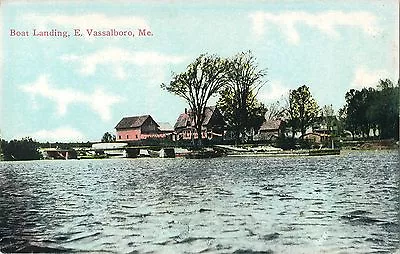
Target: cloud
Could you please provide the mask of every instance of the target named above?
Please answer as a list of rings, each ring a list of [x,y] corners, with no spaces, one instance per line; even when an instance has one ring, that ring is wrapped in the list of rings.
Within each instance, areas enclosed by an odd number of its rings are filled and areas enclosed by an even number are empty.
[[[44,130],[46,129],[40,130],[35,132],[22,135],[17,135],[16,139],[20,139],[26,137],[31,137],[37,141],[40,142],[82,142],[87,140],[85,136],[79,131],[73,128],[69,127],[59,127],[59,128],[52,130]]]
[[[162,54],[157,52],[133,51],[117,48],[108,48],[89,54],[80,56],[72,54],[60,56],[62,61],[77,63],[80,65],[80,73],[84,75],[93,75],[96,71],[98,65],[110,66],[115,77],[122,80],[126,79],[127,75],[125,70],[129,65],[144,66],[162,66],[168,64],[178,64],[184,61],[187,57],[168,55]]]
[[[96,89],[92,95],[87,96],[87,98],[81,101],[88,103],[92,109],[93,110],[98,113],[98,115],[103,119],[101,120],[107,121],[111,119],[111,106],[122,101],[122,98],[118,96],[108,94],[108,93],[104,92],[102,88],[98,88],[100,89]]]
[[[103,121],[107,121],[111,119],[111,111],[110,109],[112,105],[122,101],[121,97],[104,92],[102,88],[97,88],[91,93],[84,93],[80,91],[68,88],[56,88],[56,86],[49,83],[49,79],[47,75],[40,75],[37,80],[32,83],[20,86],[21,90],[33,96],[41,96],[55,102],[57,105],[57,111],[58,115],[65,115],[70,104],[77,103],[85,104],[90,107],[93,111],[97,113]]]
[[[271,81],[265,86],[260,91],[258,98],[263,101],[267,101],[272,102],[279,100],[284,96],[287,95],[290,89],[282,84],[280,81]]]
[[[360,89],[364,88],[365,87],[376,87],[378,84],[380,79],[384,79],[389,78],[391,77],[388,71],[383,69],[375,70],[371,70],[363,66],[360,66],[362,67],[358,67],[355,71],[355,74],[353,80],[351,84],[351,88]]]
[[[299,43],[300,39],[300,36],[295,26],[299,24],[304,24],[316,29],[330,37],[337,38],[341,36],[337,29],[339,26],[343,26],[359,28],[367,35],[375,35],[378,33],[377,18],[376,16],[368,12],[361,11],[355,12],[331,11],[327,11],[319,13],[313,13],[297,11],[291,11],[283,12],[278,14],[267,12],[258,11],[250,14],[250,18],[252,21],[252,30],[256,36],[262,36],[266,29],[266,24],[269,23],[280,27],[290,43],[295,44]]]
[[[44,29],[47,27],[55,26],[60,27],[83,29],[101,29],[124,28],[128,28],[132,29],[141,28],[148,28],[149,26],[147,22],[144,18],[133,16],[107,16],[103,14],[99,13],[90,13],[82,15],[61,15],[57,14],[43,15],[33,13],[22,16],[22,20],[29,24],[33,24],[37,25],[39,29]]]

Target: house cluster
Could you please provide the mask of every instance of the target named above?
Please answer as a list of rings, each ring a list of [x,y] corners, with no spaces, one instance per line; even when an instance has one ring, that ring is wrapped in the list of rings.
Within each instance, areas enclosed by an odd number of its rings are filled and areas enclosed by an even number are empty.
[[[166,122],[156,122],[153,117],[149,115],[126,117],[122,118],[116,126],[116,137],[117,141],[137,141],[151,138],[160,139],[168,139],[173,141],[182,140],[190,140],[197,139],[198,135],[194,126],[193,113],[189,110],[185,109],[183,113],[179,115],[174,126]],[[211,140],[214,139],[230,139],[230,134],[223,116],[217,107],[214,106],[205,108],[205,118],[202,125],[202,138]],[[254,140],[274,141],[281,136],[291,136],[286,127],[286,122],[282,119],[266,119],[255,135],[253,135]],[[323,126],[319,125],[318,127],[309,128],[303,138],[316,143],[321,143],[329,141],[331,136],[329,130]],[[294,137],[300,137],[297,132]]]
[[[180,114],[173,128],[169,123],[163,122],[156,122],[153,117],[149,115],[126,117],[122,118],[116,126],[116,135],[117,141],[133,141],[144,140],[150,138],[157,138],[174,140],[190,140],[198,138],[197,132],[194,127],[194,121],[191,112],[185,109],[184,113]],[[207,107],[205,111],[205,118],[202,125],[202,138],[212,139],[223,136],[226,124],[220,111],[215,107]]]
[[[314,126],[308,128],[303,136],[299,131],[293,134],[290,128],[287,128],[287,122],[282,119],[271,119],[269,120],[265,120],[261,126],[259,130],[257,135],[255,135],[255,139],[260,140],[268,140],[272,141],[277,139],[278,137],[285,136],[289,137],[293,136],[296,138],[302,138],[309,141],[313,143],[327,143],[331,141],[333,129],[328,127],[320,118]]]
[[[328,127],[322,119],[317,119],[316,123],[311,127],[307,129],[305,134],[303,135],[299,132],[292,133],[291,128],[287,128],[287,122],[282,119],[271,119],[264,121],[259,130],[257,135],[255,135],[255,140],[268,140],[272,141],[282,136],[300,138],[310,141],[311,143],[315,143],[319,144],[331,142],[332,138],[332,134],[336,127]]]

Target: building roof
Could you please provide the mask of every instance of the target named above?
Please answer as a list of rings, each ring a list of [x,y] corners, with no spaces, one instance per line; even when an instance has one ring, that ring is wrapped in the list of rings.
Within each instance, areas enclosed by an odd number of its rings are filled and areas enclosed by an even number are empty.
[[[122,118],[115,128],[116,129],[122,129],[137,128],[141,127],[148,118],[149,120],[149,118],[154,121],[150,115],[142,115],[144,116],[140,116],[126,117]],[[156,124],[158,125],[157,122]]]
[[[174,126],[175,130],[177,128],[183,128],[189,125],[191,125],[191,121],[189,115],[190,114],[184,113],[182,114],[180,114]]]
[[[211,107],[206,107],[205,110],[205,118],[203,124],[204,126],[209,124],[210,121],[213,115],[215,110],[216,110],[216,107],[214,106],[209,106]]]
[[[279,120],[270,120],[264,121],[261,127],[260,126],[260,131],[265,131],[278,130],[280,128],[282,121],[282,120],[277,119]]]
[[[159,128],[157,128],[161,131],[168,132],[173,132],[174,130],[174,129],[170,123],[166,122],[159,122],[157,123],[159,126]]]
[[[188,126],[192,126],[194,125],[193,120],[190,116],[192,111],[191,110],[186,113],[180,114],[175,124],[174,128],[183,128]],[[209,124],[212,117],[214,113],[217,108],[215,106],[205,107],[205,117],[202,126],[205,126]]]

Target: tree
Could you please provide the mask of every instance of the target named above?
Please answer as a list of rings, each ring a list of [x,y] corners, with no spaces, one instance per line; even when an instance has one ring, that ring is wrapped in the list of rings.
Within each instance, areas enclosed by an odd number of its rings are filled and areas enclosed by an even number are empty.
[[[380,137],[385,139],[388,138],[394,138],[398,140],[399,138],[399,89],[399,81],[396,87],[391,80],[387,79],[385,80],[380,80],[378,87],[377,104],[375,111],[375,115],[377,115],[377,119],[374,120],[377,124],[380,132]]]
[[[295,132],[299,130],[301,131],[302,137],[305,133],[307,128],[312,126],[317,118],[319,113],[319,109],[318,105],[316,101],[312,96],[309,89],[305,84],[295,90],[291,90],[289,96],[289,106],[287,110],[288,118],[288,125],[292,127],[292,136],[294,139]]]
[[[345,127],[352,132],[353,137],[358,134],[360,134],[368,139],[371,128],[374,130],[374,136],[376,136],[376,130],[379,130],[379,134],[380,138],[393,138],[398,139],[399,121],[399,83],[396,87],[391,80],[385,79],[387,80],[380,80],[379,84],[377,88],[364,88],[361,90],[350,89],[345,95],[346,103],[342,110],[345,116]]]
[[[103,138],[102,136],[101,142],[107,143],[112,142],[114,142],[116,140],[116,136],[112,134],[108,133],[110,132],[105,132],[107,133],[104,133]]]
[[[4,140],[0,138],[0,161],[4,159],[4,155],[3,153],[4,149],[7,144],[8,143]]]
[[[266,120],[270,120],[282,118],[285,116],[286,109],[285,108],[280,101],[276,101],[276,102],[271,103],[266,106],[266,110],[265,117]]]
[[[326,125],[327,129],[332,132],[333,131],[335,126],[338,127],[337,125],[338,125],[334,110],[332,104],[330,105],[324,105],[321,109],[321,117],[322,123]]]
[[[1,133],[1,129],[0,132],[0,160],[4,159],[3,158],[3,141]]]
[[[205,116],[205,111],[208,101],[212,96],[217,94],[224,85],[226,80],[225,71],[226,66],[224,60],[217,56],[202,54],[192,63],[187,66],[186,71],[179,74],[173,74],[172,81],[168,84],[162,84],[161,87],[166,90],[183,98],[189,105],[194,123],[194,127],[196,130],[198,138],[198,144],[202,146],[202,126]]]
[[[347,135],[346,130],[346,123],[347,113],[346,106],[342,106],[338,111],[337,120],[337,129],[338,127],[337,134],[340,136],[345,136]]]
[[[38,149],[38,143],[31,138],[27,137],[20,140],[12,140],[9,142],[2,142],[4,157],[5,160],[33,160],[40,159],[41,155]]]
[[[372,119],[376,117],[370,106],[374,104],[369,100],[373,100],[371,96],[372,96],[373,89],[368,90],[366,87],[361,90],[352,89],[347,92],[345,96],[346,104],[345,106],[346,114],[345,124],[347,129],[352,133],[353,139],[356,135],[360,135],[368,137]],[[367,114],[368,109],[371,111]]]
[[[266,74],[266,70],[258,68],[255,58],[250,51],[237,54],[226,62],[226,70],[227,84],[220,93],[221,97],[217,104],[223,113],[226,121],[233,130],[237,141],[244,141],[247,132],[252,132],[252,130],[259,128],[264,120],[264,115],[266,111],[265,106],[256,99],[259,90],[266,82],[262,79]]]
[[[354,89],[349,90],[345,95],[346,105],[344,105],[341,116],[342,115],[344,116],[344,120],[345,126],[352,134],[353,140],[358,131],[359,127],[358,122],[359,122],[358,118],[359,112],[358,108],[359,108],[355,95],[356,95],[356,90]]]
[[[377,132],[379,129],[379,133],[382,133],[382,129],[380,127],[380,116],[381,116],[383,112],[379,112],[381,108],[381,101],[380,91],[370,88],[368,91],[368,96],[367,94],[368,102],[367,100],[366,110],[365,114],[366,122],[369,124],[368,127],[373,129],[373,136],[375,137],[377,136]],[[369,129],[368,131],[368,136],[369,134]]]
[[[220,109],[223,114],[224,118],[228,125],[234,131],[236,142],[243,142],[246,136],[246,132],[251,132],[261,126],[265,118],[266,109],[264,105],[256,99],[251,101],[249,99],[247,105],[247,110],[248,114],[246,123],[242,121],[238,112],[237,105],[234,94],[229,88],[225,88],[224,90],[220,92],[221,97],[217,103],[218,108]]]

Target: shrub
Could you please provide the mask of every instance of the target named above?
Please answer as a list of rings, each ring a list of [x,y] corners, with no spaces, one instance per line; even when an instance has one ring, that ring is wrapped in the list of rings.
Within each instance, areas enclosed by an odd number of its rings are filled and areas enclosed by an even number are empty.
[[[38,149],[38,143],[30,138],[24,138],[20,140],[11,140],[10,142],[4,141],[2,143],[2,148],[4,155],[4,159],[7,160],[33,160],[40,159],[41,155]]]

